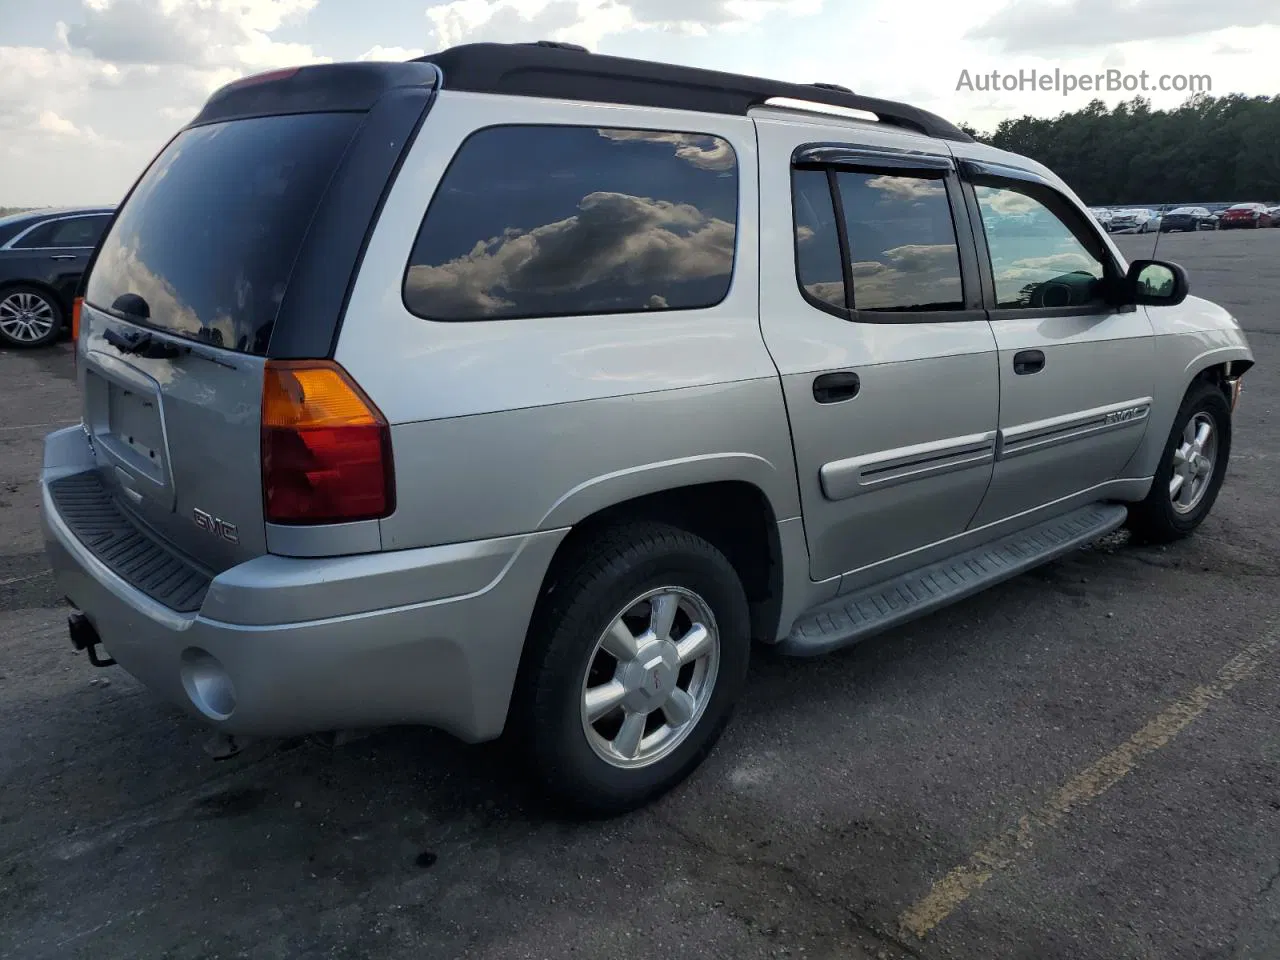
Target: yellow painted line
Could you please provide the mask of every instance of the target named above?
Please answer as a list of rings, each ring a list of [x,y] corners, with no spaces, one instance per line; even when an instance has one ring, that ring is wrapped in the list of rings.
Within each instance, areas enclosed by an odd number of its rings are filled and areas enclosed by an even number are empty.
[[[985,843],[964,863],[936,882],[927,894],[898,917],[901,931],[921,939],[946,919],[997,872],[1009,867],[1020,855],[1031,848],[1037,835],[1055,827],[1073,810],[1091,802],[1128,774],[1143,757],[1160,749],[1238,683],[1255,672],[1267,656],[1280,646],[1280,625],[1274,625],[1261,637],[1250,643],[1225,664],[1213,680],[1194,689],[1170,705],[1118,747],[1070,779],[1039,808],[1020,816],[1017,826]]]

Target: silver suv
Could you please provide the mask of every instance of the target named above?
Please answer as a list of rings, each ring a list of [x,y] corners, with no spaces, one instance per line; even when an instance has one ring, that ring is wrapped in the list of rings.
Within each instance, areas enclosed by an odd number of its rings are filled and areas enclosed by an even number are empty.
[[[268,74],[225,86],[158,155],[127,196],[88,268],[76,349],[83,423],[47,437],[41,485],[49,555],[73,613],[70,639],[100,665],[113,663],[229,735],[286,735],[397,724],[430,724],[471,742],[510,736],[550,793],[587,812],[616,813],[644,803],[681,781],[710,750],[743,687],[753,641],[799,657],[833,651],[1045,562],[1127,523],[1139,536],[1164,541],[1190,534],[1210,511],[1226,472],[1240,377],[1254,362],[1238,323],[1220,307],[1188,295],[1186,273],[1171,262],[1126,262],[1072,191],[1041,164],[982,145],[936,115],[825,84],[792,84],[594,55],[562,44],[477,44],[404,63],[322,65]]]

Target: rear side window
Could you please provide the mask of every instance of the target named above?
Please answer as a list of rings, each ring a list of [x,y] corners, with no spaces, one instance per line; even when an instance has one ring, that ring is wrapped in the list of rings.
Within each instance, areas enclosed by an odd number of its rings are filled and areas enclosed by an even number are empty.
[[[964,310],[962,275],[957,238],[945,181],[939,176],[844,170],[832,171],[805,169],[792,172],[792,187],[798,281],[808,301],[822,309],[844,312],[847,305],[859,313],[900,313]]]
[[[738,193],[736,157],[730,143],[716,136],[646,130],[559,126],[514,125],[482,129],[468,138],[449,166],[428,209],[411,254],[404,281],[404,303],[415,315],[439,321],[467,321],[706,308],[718,304],[728,293],[733,271]]]
[[[839,232],[827,173],[823,170],[795,170],[792,174],[793,201],[797,274],[802,291],[819,305],[843,310],[847,307]]]
[[[62,218],[45,222],[24,235],[14,245],[15,249],[44,249],[62,247],[90,248],[96,244],[109,219],[105,216],[86,216],[82,217]]]
[[[237,120],[184,130],[161,154],[140,180],[104,242],[86,286],[86,300],[96,307],[163,330],[240,352],[265,355],[272,325],[306,232],[326,187],[364,115],[357,113],[314,113]]]
[[[861,172],[839,172],[837,183],[846,223],[854,290],[854,307],[860,311],[915,311],[960,310],[964,308],[958,244],[945,184],[941,178]]]

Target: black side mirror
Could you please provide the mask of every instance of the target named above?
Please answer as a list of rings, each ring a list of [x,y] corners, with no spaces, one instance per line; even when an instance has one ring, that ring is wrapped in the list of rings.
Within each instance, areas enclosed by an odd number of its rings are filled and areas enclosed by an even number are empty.
[[[1130,264],[1125,283],[1129,303],[1159,306],[1170,306],[1178,304],[1185,300],[1189,293],[1189,282],[1186,270],[1177,263],[1155,260],[1136,260]]]

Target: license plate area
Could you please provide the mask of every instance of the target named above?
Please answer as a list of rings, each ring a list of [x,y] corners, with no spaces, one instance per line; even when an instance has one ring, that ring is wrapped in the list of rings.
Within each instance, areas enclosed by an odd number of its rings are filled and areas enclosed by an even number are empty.
[[[107,387],[108,395],[108,434],[118,446],[132,455],[129,459],[159,482],[162,476],[160,468],[163,462],[163,433],[160,426],[159,405],[156,396],[145,396],[133,390],[109,383]]]
[[[128,370],[132,376],[116,378],[111,370],[102,371],[90,369],[85,371],[86,421],[90,426],[100,463],[120,486],[132,491],[134,503],[140,498],[167,502],[171,497],[168,481],[167,446],[159,391],[150,379]]]

